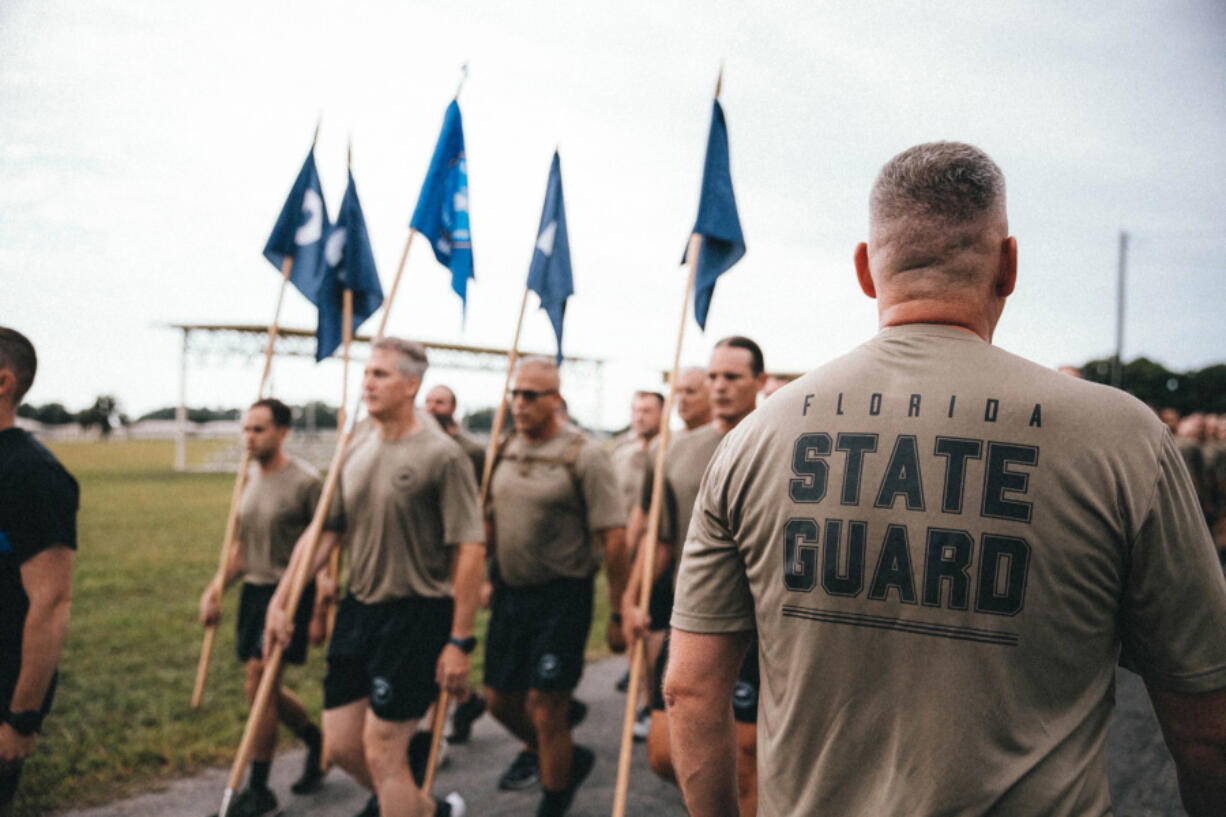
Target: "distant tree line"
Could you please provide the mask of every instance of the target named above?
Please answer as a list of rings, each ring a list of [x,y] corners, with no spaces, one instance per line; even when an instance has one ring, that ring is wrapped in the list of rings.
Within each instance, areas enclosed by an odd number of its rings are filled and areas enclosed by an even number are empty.
[[[1121,387],[1144,402],[1158,408],[1174,407],[1181,415],[1196,411],[1226,413],[1226,364],[1218,364],[1187,372],[1174,372],[1147,358],[1141,357],[1124,364],[1122,368]],[[1112,358],[1087,361],[1081,368],[1083,377],[1089,381],[1111,384]]]
[[[102,395],[97,397],[91,407],[75,412],[70,412],[63,404],[55,402],[39,406],[23,404],[18,407],[17,414],[21,417],[34,420],[45,425],[62,425],[76,423],[87,429],[98,426],[103,436],[108,436],[117,425],[126,426],[132,422],[128,416],[120,411],[117,399],[111,395]]]

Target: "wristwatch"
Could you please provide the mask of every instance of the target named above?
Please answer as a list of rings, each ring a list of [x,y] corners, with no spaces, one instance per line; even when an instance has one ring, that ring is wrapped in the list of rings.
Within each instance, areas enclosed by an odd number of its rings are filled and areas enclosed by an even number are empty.
[[[23,737],[31,735],[38,731],[42,721],[42,713],[36,710],[28,710],[20,712],[9,710],[5,716],[4,721],[12,726],[15,731]]]
[[[453,636],[449,638],[448,643],[456,647],[466,654],[471,654],[476,647],[478,642],[475,636],[470,636],[466,638],[458,638]]]

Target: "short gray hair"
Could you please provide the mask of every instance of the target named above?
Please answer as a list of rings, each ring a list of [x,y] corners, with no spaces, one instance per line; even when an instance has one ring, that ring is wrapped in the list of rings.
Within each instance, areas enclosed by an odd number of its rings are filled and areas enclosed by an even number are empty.
[[[383,337],[373,343],[372,350],[385,349],[397,352],[398,368],[402,376],[422,379],[428,367],[428,361],[426,349],[421,343],[394,337]]]
[[[981,150],[965,143],[938,141],[914,146],[895,156],[881,170],[870,193],[870,216],[874,224],[912,216],[953,224],[967,223],[998,210],[1003,215],[1005,204],[1005,178],[999,167]]]

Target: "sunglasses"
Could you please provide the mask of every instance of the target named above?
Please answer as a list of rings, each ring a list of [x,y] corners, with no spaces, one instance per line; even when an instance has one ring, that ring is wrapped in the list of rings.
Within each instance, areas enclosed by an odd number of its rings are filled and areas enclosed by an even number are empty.
[[[545,390],[541,391],[526,389],[512,389],[511,393],[512,399],[521,398],[527,402],[533,402],[542,396],[557,394],[557,390]]]

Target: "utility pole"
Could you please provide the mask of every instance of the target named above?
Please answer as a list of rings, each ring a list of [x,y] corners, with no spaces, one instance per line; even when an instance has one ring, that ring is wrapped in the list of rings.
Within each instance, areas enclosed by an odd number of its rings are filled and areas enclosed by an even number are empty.
[[[1126,264],[1129,235],[1126,231],[1121,231],[1119,235],[1117,298],[1116,348],[1112,368],[1112,385],[1117,388],[1122,388],[1123,345],[1125,312],[1125,296]]]

